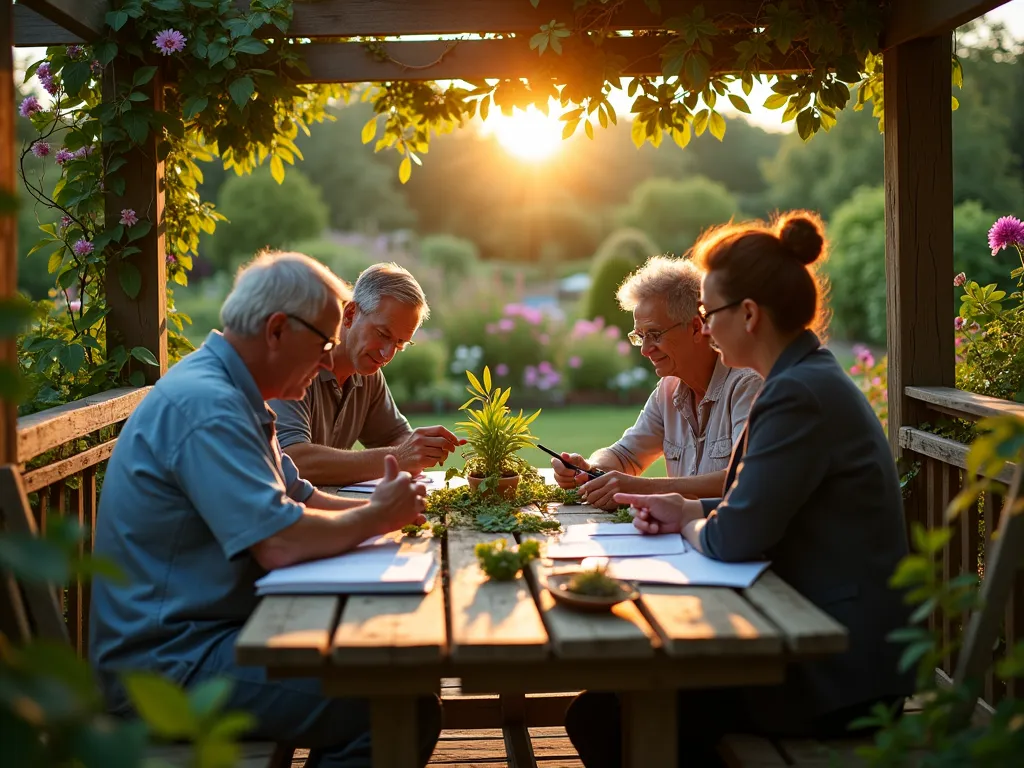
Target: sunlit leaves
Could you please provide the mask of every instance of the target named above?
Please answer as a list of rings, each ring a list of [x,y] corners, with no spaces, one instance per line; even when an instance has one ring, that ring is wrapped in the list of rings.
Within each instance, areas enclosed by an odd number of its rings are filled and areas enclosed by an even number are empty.
[[[541,26],[539,31],[530,38],[529,44],[530,50],[537,50],[541,56],[549,47],[557,54],[562,54],[562,45],[561,40],[570,36],[571,32],[567,29],[565,24],[552,19],[552,21]]]

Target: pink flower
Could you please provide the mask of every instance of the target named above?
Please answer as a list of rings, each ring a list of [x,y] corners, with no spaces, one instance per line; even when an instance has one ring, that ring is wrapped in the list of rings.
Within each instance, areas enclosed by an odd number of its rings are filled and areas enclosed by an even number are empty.
[[[610,326],[605,330],[605,334],[607,338],[612,340],[620,338],[620,329],[616,326]]]
[[[68,306],[69,310],[73,311],[79,311],[82,306],[81,300],[76,300],[69,301]]]
[[[498,376],[504,376],[508,375],[509,371],[509,367],[504,363],[500,363],[496,366],[495,371]]]
[[[119,222],[120,224],[128,227],[133,226],[139,221],[136,213],[133,209],[122,209]]]
[[[978,333],[981,329],[980,325],[975,321],[971,325],[968,330],[973,333]]]
[[[38,100],[35,96],[29,96],[23,100],[19,108],[19,112],[22,117],[29,118],[34,114],[42,111],[42,108]]]
[[[988,234],[989,245],[993,256],[1007,246],[1024,244],[1024,222],[1012,216],[1005,216],[998,219],[993,225]]]
[[[537,367],[538,372],[545,375],[551,374],[553,372],[553,368],[548,361],[541,361]]]
[[[958,316],[954,320],[954,326],[955,330],[959,331],[963,329],[964,325],[964,319]]]
[[[882,381],[880,377],[874,377],[871,382],[872,386],[876,387],[881,385]]]
[[[46,156],[50,153],[50,146],[47,142],[37,141],[32,144],[31,149],[32,153],[38,158],[42,158]]]
[[[75,159],[82,159],[87,157],[91,155],[94,149],[91,145],[85,145],[74,152]]]
[[[75,242],[72,247],[73,252],[78,256],[85,256],[93,252],[94,248],[93,244],[85,238],[81,238]]]
[[[958,347],[962,346],[963,342],[963,337],[958,336],[956,337],[955,338],[955,347],[959,348]]]
[[[617,351],[620,356],[628,355],[630,350],[631,346],[628,342],[623,341],[619,341],[616,346]]]
[[[966,282],[967,278],[965,272],[960,272],[954,277],[953,284],[956,287],[962,287]]]
[[[850,375],[859,375],[861,372],[861,367],[858,365],[853,365],[849,370]]]
[[[581,366],[582,362],[581,358],[578,356],[573,356],[568,359],[568,364],[570,368],[577,369]]]
[[[62,165],[74,159],[75,159],[75,154],[62,147],[57,153],[55,157],[56,164]]]
[[[67,215],[63,215],[60,220],[60,225],[62,229],[67,229],[72,223],[71,217]]]
[[[497,323],[498,330],[507,332],[512,330],[515,324],[513,319],[507,318],[503,318]]]
[[[169,266],[175,266],[178,262],[176,256],[172,254],[168,254],[166,257],[166,264]]]
[[[528,365],[524,371],[524,384],[527,386],[534,386],[537,382],[538,376],[536,368]]]
[[[172,54],[183,50],[188,39],[182,33],[174,29],[167,29],[158,33],[153,42],[162,55],[168,56]]]
[[[66,54],[70,59],[75,59],[81,56],[84,52],[83,46],[78,45],[71,45],[66,48]]]

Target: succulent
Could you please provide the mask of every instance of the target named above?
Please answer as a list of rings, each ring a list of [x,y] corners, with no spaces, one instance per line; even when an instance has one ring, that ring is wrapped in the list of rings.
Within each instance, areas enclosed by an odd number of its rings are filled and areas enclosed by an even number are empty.
[[[567,590],[576,594],[597,597],[613,597],[619,593],[620,589],[619,582],[606,574],[606,567],[600,566],[591,570],[583,571],[574,575],[567,585]]]

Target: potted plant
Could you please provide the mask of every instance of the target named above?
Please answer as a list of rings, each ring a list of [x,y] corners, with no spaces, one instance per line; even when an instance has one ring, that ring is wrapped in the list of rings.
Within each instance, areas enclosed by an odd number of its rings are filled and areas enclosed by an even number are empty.
[[[516,416],[506,405],[512,389],[491,388],[490,368],[484,367],[482,384],[472,372],[466,371],[470,384],[467,390],[473,397],[459,408],[466,411],[469,421],[456,423],[457,431],[466,438],[468,447],[463,456],[467,459],[465,471],[470,487],[478,493],[494,488],[503,498],[514,499],[521,472],[529,465],[516,454],[536,441],[528,426],[540,415],[540,409],[526,418],[521,409]],[[476,410],[469,407],[478,402],[479,406]]]

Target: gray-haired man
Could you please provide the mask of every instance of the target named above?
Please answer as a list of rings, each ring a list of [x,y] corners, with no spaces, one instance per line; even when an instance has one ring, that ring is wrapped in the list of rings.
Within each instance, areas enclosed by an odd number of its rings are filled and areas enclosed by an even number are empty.
[[[413,344],[412,337],[430,312],[422,287],[408,271],[394,263],[380,263],[367,268],[356,281],[351,301],[346,304],[332,369],[321,371],[302,400],[269,402],[278,416],[278,436],[283,450],[289,454],[304,478],[317,485],[343,485],[382,477],[385,455],[394,455],[402,469],[415,475],[428,467],[442,464],[462,441],[441,425],[412,429],[393,401],[381,369],[399,352]],[[365,450],[350,450],[358,440]]]

